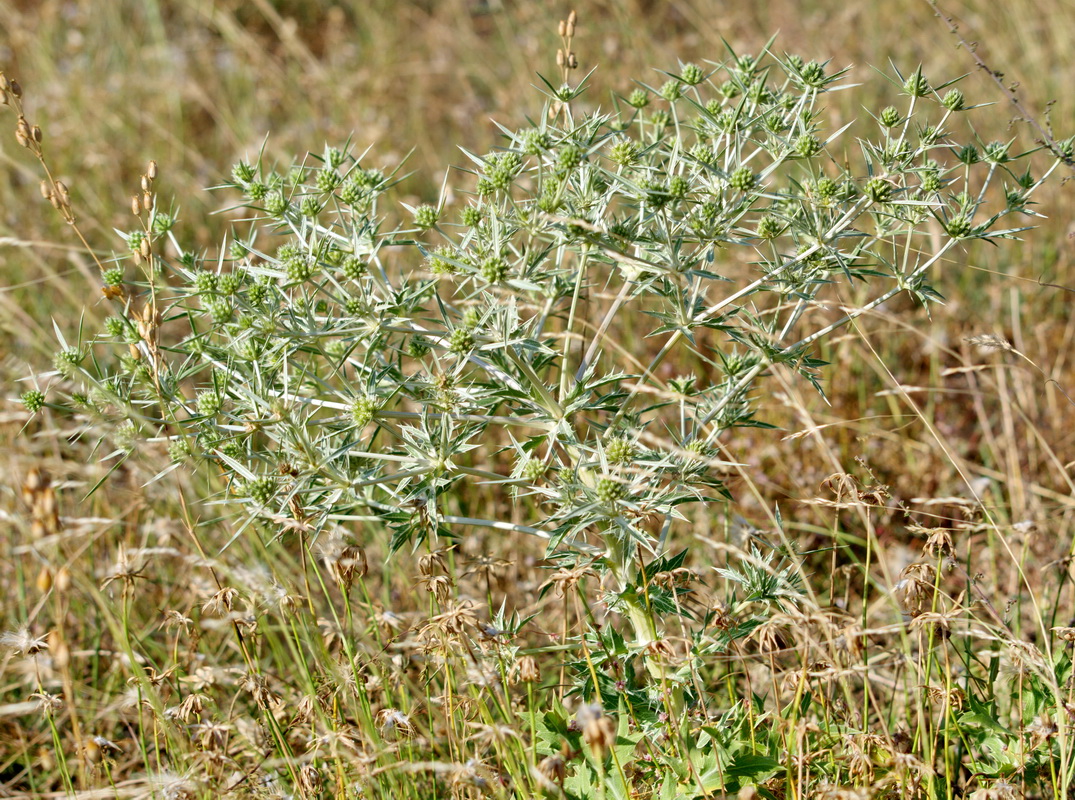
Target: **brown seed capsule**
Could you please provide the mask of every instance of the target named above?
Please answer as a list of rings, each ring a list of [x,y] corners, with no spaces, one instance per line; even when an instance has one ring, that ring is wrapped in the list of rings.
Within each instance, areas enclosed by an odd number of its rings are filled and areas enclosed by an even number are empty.
[[[9,91],[11,86],[10,80],[2,73],[0,73],[0,91],[5,92]]]
[[[30,144],[30,140],[23,132],[21,129],[16,129],[16,138],[20,146],[28,148]]]
[[[11,79],[8,88],[8,90],[14,97],[19,98],[22,96],[22,90],[20,85],[17,80]]]
[[[98,764],[102,760],[103,752],[101,747],[95,739],[89,739],[84,746],[84,754],[87,762],[91,764]]]
[[[558,27],[558,32],[561,37],[565,37],[567,30],[567,24],[565,20],[560,20]]]
[[[49,195],[48,199],[53,207],[58,210],[62,209],[63,205],[61,199],[54,193]]]
[[[574,52],[568,54],[567,65],[570,69],[576,69],[578,66],[578,61],[576,56]]]
[[[566,763],[563,757],[559,755],[551,755],[542,759],[537,765],[536,770],[539,777],[557,786],[562,786],[566,776]]]
[[[132,196],[131,200],[130,207],[132,214],[136,216],[140,216],[142,209],[140,200],[138,196]]]
[[[156,179],[158,172],[157,162],[155,160],[151,160],[148,164],[146,174],[151,181]]]
[[[32,139],[39,144],[42,140],[43,135],[40,126],[34,125],[31,130]]]
[[[145,210],[148,211],[152,210],[153,204],[153,196],[151,192],[147,191],[143,193],[142,200],[142,205]]]
[[[533,656],[527,655],[520,658],[517,664],[517,673],[520,681],[527,683],[534,683],[540,681],[540,671],[536,660]]]
[[[150,238],[146,237],[142,239],[140,246],[140,252],[143,257],[148,259],[152,251],[151,248]]]
[[[36,578],[36,587],[41,594],[45,594],[53,587],[53,576],[51,571],[47,565],[42,567]]]
[[[558,67],[563,67],[565,64],[565,58],[563,50],[558,48],[556,58],[556,62]]]
[[[70,206],[70,196],[68,188],[62,181],[56,181],[55,188],[62,202],[65,206]]]
[[[62,566],[56,573],[54,580],[54,587],[57,593],[62,595],[69,591],[72,583],[72,575],[70,569],[66,566]]]
[[[52,631],[48,637],[48,648],[54,665],[62,670],[70,664],[70,649],[58,631]]]
[[[573,27],[577,24],[578,16],[576,11],[572,10],[569,14],[567,22],[569,26]]]
[[[51,187],[48,181],[42,180],[40,184],[40,189],[42,197],[48,200],[52,193]]]
[[[150,191],[152,184],[152,179],[149,178],[148,174],[144,174],[141,179],[141,186],[142,190],[146,192]]]
[[[597,705],[582,706],[577,715],[577,719],[582,729],[583,738],[599,759],[603,759],[606,752],[610,749],[616,738],[616,722]]]

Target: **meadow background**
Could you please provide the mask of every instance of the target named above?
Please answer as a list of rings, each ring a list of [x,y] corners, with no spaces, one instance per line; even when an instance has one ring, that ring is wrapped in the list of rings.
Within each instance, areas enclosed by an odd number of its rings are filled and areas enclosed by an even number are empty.
[[[97,329],[108,314],[96,268],[66,224],[38,195],[39,165],[15,142],[13,114],[0,114],[0,323],[3,339],[0,439],[5,467],[0,484],[0,630],[10,632],[0,653],[0,796],[168,797],[261,796],[499,796],[560,791],[553,753],[562,743],[533,735],[534,708],[555,713],[562,694],[560,665],[579,621],[568,595],[542,590],[552,574],[539,542],[513,535],[475,534],[445,554],[399,553],[386,565],[386,533],[362,531],[370,572],[355,583],[343,633],[368,669],[349,701],[334,695],[341,624],[327,609],[341,598],[327,589],[306,607],[305,567],[294,551],[241,541],[221,555],[230,521],[195,500],[210,477],[177,471],[150,483],[169,463],[163,447],[105,463],[89,419],[30,413],[17,401],[29,374],[47,374],[58,346],[54,330]],[[891,302],[826,344],[825,399],[777,372],[758,414],[776,428],[743,430],[722,442],[723,456],[746,465],[725,476],[734,498],[676,533],[675,549],[688,546],[701,608],[715,608],[723,591],[715,573],[751,528],[771,538],[778,509],[786,543],[795,543],[819,614],[854,614],[869,650],[894,656],[873,668],[890,699],[881,706],[862,679],[867,661],[831,656],[841,673],[793,723],[774,706],[779,675],[815,667],[833,640],[806,651],[703,667],[731,707],[745,677],[761,695],[756,711],[789,758],[776,770],[734,787],[748,796],[909,796],[900,792],[996,792],[995,797],[1051,796],[1072,779],[1070,649],[1075,442],[1070,186],[1056,180],[1035,197],[1046,218],[1016,246],[957,248],[951,278],[935,281],[948,302],[927,312],[909,301]],[[219,185],[239,159],[281,162],[346,141],[389,165],[407,157],[398,199],[436,203],[446,170],[499,144],[498,122],[511,128],[542,112],[535,74],[556,75],[557,24],[570,7],[520,2],[132,2],[0,2],[0,70],[19,81],[52,169],[69,187],[87,241],[106,257],[130,222],[129,199],[150,159],[158,163],[157,194],[174,200],[187,246],[212,249],[236,219]],[[661,70],[739,52],[756,53],[777,33],[773,49],[846,67],[859,89],[827,96],[834,126],[881,111],[896,93],[891,67],[962,81],[969,102],[997,104],[974,120],[983,141],[1012,138],[1029,148],[1036,136],[926,2],[767,2],[599,0],[581,5],[574,49],[583,72],[596,67],[583,103],[601,106]],[[1059,3],[973,1],[941,6],[1040,122],[1053,121],[1060,139],[1075,132],[1074,17]],[[495,645],[433,647],[417,633],[438,621],[436,576],[448,577],[451,597],[474,600],[473,642],[497,614],[531,617],[511,645],[536,661],[542,677],[507,690],[503,705],[489,704],[472,670],[504,655]],[[922,671],[925,647],[889,601],[923,559],[928,529],[950,531],[954,561],[944,622],[966,664],[942,648]],[[635,791],[722,795],[734,784],[671,780],[631,745]],[[210,604],[238,603],[260,583],[282,595],[273,612],[213,616]],[[261,640],[259,685],[242,677],[251,656],[239,630]],[[861,732],[822,746],[814,735],[834,721]],[[510,498],[489,490],[489,515],[513,516]],[[1054,775],[1026,754],[1056,747]],[[991,334],[1013,348],[984,350],[967,339]],[[561,756],[569,778],[583,758],[566,746]],[[947,766],[952,778],[935,784],[921,776]],[[973,687],[953,693],[978,666]],[[596,606],[600,587],[583,584]]]

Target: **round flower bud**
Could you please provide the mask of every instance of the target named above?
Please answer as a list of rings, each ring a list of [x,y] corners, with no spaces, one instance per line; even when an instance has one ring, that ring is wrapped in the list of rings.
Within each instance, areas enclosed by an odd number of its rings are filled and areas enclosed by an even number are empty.
[[[614,162],[622,166],[629,166],[635,163],[638,157],[640,149],[639,145],[632,141],[624,137],[619,137],[613,143],[609,150],[609,158]]]
[[[343,260],[340,266],[341,271],[345,278],[349,280],[356,281],[366,274],[368,269],[368,263],[353,255],[348,255]]]
[[[497,257],[492,257],[483,262],[481,269],[482,278],[489,283],[498,283],[502,281],[507,277],[509,270],[509,266],[503,258]]]
[[[936,194],[942,187],[942,181],[936,171],[930,171],[923,175],[921,183],[921,190],[927,194]]]
[[[654,111],[650,118],[650,122],[657,128],[661,130],[668,127],[672,122],[672,118],[669,112],[663,109],[659,109]]]
[[[118,337],[123,335],[127,329],[127,324],[122,318],[115,316],[109,316],[104,322],[104,330],[107,335],[113,337]]]
[[[326,193],[334,191],[341,182],[342,179],[335,169],[326,168],[318,171],[316,177],[316,184],[318,189]]]
[[[865,190],[866,194],[872,202],[879,203],[889,202],[892,194],[892,185],[883,179],[879,178],[873,178],[866,183]]]
[[[426,230],[434,228],[437,224],[439,219],[439,213],[437,209],[429,205],[422,205],[415,209],[414,214],[414,222],[415,226],[421,229]]]
[[[297,255],[287,259],[283,266],[289,282],[292,283],[301,283],[309,280],[313,277],[314,271],[314,265],[311,259],[302,255]]]
[[[584,156],[582,150],[574,144],[567,143],[560,148],[557,154],[557,166],[563,171],[569,171],[579,166],[582,161]]]
[[[265,210],[270,216],[280,218],[285,216],[289,210],[290,204],[286,197],[280,192],[274,192],[269,194],[265,201]]]
[[[685,84],[692,86],[699,84],[704,80],[705,76],[704,72],[701,68],[691,62],[683,67],[680,78]]]
[[[626,464],[631,462],[635,455],[635,447],[629,439],[622,437],[617,437],[608,442],[605,448],[605,452],[608,459],[611,463],[618,464]]]
[[[928,81],[922,74],[920,70],[918,70],[906,80],[903,86],[903,91],[907,94],[913,97],[923,97],[929,93],[930,87]]]
[[[667,191],[670,198],[674,200],[681,200],[686,198],[689,193],[690,188],[690,184],[688,180],[682,176],[677,175],[670,179]]]
[[[811,61],[801,68],[800,75],[803,81],[808,87],[815,88],[822,88],[825,84],[825,74],[824,67],[816,61]]]
[[[617,501],[623,499],[627,494],[627,487],[622,483],[610,477],[604,477],[597,482],[596,489],[597,499],[602,503],[609,505],[613,504]]]
[[[217,290],[219,277],[216,273],[208,271],[199,271],[194,275],[193,283],[198,292],[205,294],[213,293]]]
[[[879,121],[882,126],[889,128],[896,126],[901,122],[901,116],[898,110],[894,106],[889,106],[884,109],[879,116]]]
[[[660,88],[660,94],[662,98],[670,102],[674,102],[680,98],[682,94],[682,85],[679,81],[673,80],[669,80]]]
[[[958,112],[963,110],[965,106],[965,98],[963,93],[957,89],[952,89],[945,94],[942,100],[942,105],[947,109],[954,112]]]
[[[736,191],[745,192],[749,192],[755,187],[756,181],[756,177],[752,171],[747,167],[739,167],[730,174],[728,181],[730,187]]]
[[[31,414],[36,414],[44,407],[46,398],[44,393],[36,389],[32,389],[22,392],[20,399],[23,404]]]
[[[827,200],[835,198],[839,192],[839,186],[837,182],[830,178],[822,178],[817,181],[815,188],[818,196],[823,199]]]
[[[364,396],[355,400],[351,409],[351,416],[356,425],[361,429],[372,422],[378,409],[378,403],[375,397]]]
[[[649,101],[648,93],[644,89],[638,88],[631,92],[627,99],[627,104],[637,109],[641,109],[648,105]]]
[[[804,134],[796,139],[794,146],[795,154],[804,158],[814,157],[821,149],[821,144],[817,137],[808,134]]]
[[[233,166],[232,171],[232,176],[236,183],[240,184],[244,184],[252,180],[255,175],[255,170],[253,166],[246,162],[240,161]]]
[[[976,163],[980,160],[980,156],[979,152],[975,146],[968,144],[958,151],[957,158],[960,162],[968,166]]]
[[[970,235],[973,231],[974,227],[969,217],[965,215],[960,215],[949,220],[945,227],[948,234],[953,238],[964,238]]]
[[[475,339],[472,333],[468,330],[464,328],[458,328],[451,332],[449,339],[449,351],[457,355],[466,355],[475,347]]]
[[[482,211],[474,206],[468,206],[461,211],[461,220],[464,225],[472,228],[477,227],[481,224],[483,217]]]
[[[245,494],[251,499],[260,505],[267,505],[271,502],[275,495],[277,490],[277,479],[273,476],[265,476],[253,479],[246,484],[245,489]]]
[[[223,407],[223,398],[220,393],[214,390],[203,390],[197,394],[196,401],[196,407],[199,414],[203,416],[212,416],[218,413]]]

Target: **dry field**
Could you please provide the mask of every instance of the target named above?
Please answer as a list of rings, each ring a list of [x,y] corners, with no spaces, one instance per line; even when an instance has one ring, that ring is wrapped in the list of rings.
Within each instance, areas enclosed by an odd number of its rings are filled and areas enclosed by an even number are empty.
[[[792,369],[775,368],[753,397],[764,426],[728,429],[708,452],[727,496],[691,506],[661,537],[663,562],[639,550],[648,624],[609,610],[614,579],[597,562],[560,560],[526,532],[534,509],[499,483],[479,481],[449,514],[452,540],[436,535],[390,554],[388,516],[348,519],[342,541],[293,519],[252,526],[228,498],[220,461],[175,461],[163,434],[134,446],[96,415],[46,406],[33,415],[19,396],[61,381],[53,359],[71,340],[91,341],[124,302],[102,293],[102,269],[114,266],[152,160],[151,200],[178,220],[167,257],[221,250],[248,217],[232,184],[237,162],[287,166],[342,146],[399,180],[379,209],[390,227],[410,220],[408,209],[441,202],[453,218],[473,200],[472,155],[505,146],[504,134],[546,116],[538,72],[559,85],[557,26],[571,8],[507,0],[321,1],[281,0],[0,0],[0,72],[21,85],[21,103],[42,144],[20,147],[13,108],[0,107],[0,329],[5,340],[0,435],[6,460],[0,502],[0,797],[468,797],[1061,798],[1075,795],[1075,572],[1075,383],[1070,165],[1061,164],[1032,197],[1040,216],[1018,241],[966,241],[946,250],[930,274],[944,301],[925,307],[902,295],[877,306],[820,343],[822,397]],[[848,125],[833,162],[859,164],[859,146],[917,68],[936,82],[962,77],[970,136],[1022,152],[1075,134],[1075,17],[1059,2],[949,0],[937,11],[925,0],[813,0],[728,4],[705,0],[598,0],[577,6],[573,80],[594,69],[577,110],[610,109],[643,83],[656,88],[685,67],[763,51],[825,62],[855,88],[824,95],[817,108],[832,131]],[[663,388],[688,372],[713,382],[721,333],[703,331],[696,355],[654,373]],[[606,333],[625,360],[643,366],[661,347],[625,315]],[[508,476],[514,467],[505,439],[476,450],[466,467]],[[44,171],[70,189],[70,223],[40,195]],[[617,300],[611,288],[587,298],[583,312],[599,322]],[[1044,150],[1027,158],[1037,176],[1051,163]],[[501,521],[503,529],[458,522],[470,518]],[[850,285],[840,303],[864,303]]]

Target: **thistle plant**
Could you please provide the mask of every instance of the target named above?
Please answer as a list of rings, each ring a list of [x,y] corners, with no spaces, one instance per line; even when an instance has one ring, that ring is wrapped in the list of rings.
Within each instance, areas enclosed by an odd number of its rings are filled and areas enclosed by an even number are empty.
[[[63,345],[48,385],[25,394],[28,409],[89,409],[117,422],[116,453],[125,454],[140,440],[165,444],[180,469],[191,460],[213,465],[221,500],[234,505],[248,528],[267,539],[298,534],[309,547],[323,531],[354,519],[380,519],[395,550],[464,536],[475,527],[539,536],[558,567],[602,576],[606,603],[630,624],[629,653],[645,657],[653,683],[679,680],[661,656],[662,614],[686,612],[653,577],[683,564],[672,552],[677,530],[689,527],[699,504],[732,499],[719,476],[734,460],[734,429],[765,424],[756,414],[764,377],[785,369],[823,391],[820,341],[903,292],[927,306],[941,298],[931,283],[968,241],[1013,239],[1034,215],[1031,199],[1056,164],[1036,175],[1012,143],[961,139],[961,118],[972,109],[958,89],[917,72],[898,78],[890,103],[872,113],[874,127],[857,141],[825,124],[824,95],[846,88],[829,64],[767,53],[760,57],[733,54],[722,63],[684,65],[615,99],[613,111],[583,108],[585,82],[546,83],[544,111],[525,129],[503,129],[503,148],[471,158],[453,194],[464,199],[401,208],[389,199],[400,172],[341,146],[281,170],[260,160],[238,163],[222,188],[247,214],[214,256],[187,249],[172,214],[158,204],[152,168],[131,204],[136,224],[101,277],[115,311],[98,334]],[[523,521],[484,517],[472,495],[476,486],[492,486],[514,499]],[[791,603],[797,582],[787,575],[775,597]]]

